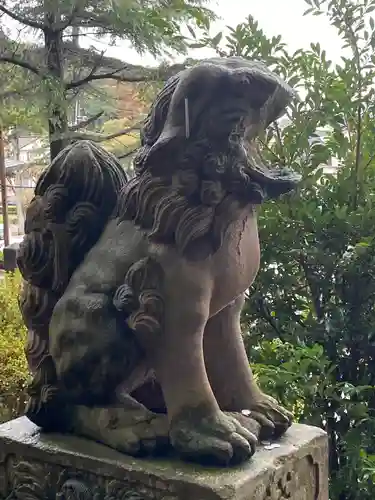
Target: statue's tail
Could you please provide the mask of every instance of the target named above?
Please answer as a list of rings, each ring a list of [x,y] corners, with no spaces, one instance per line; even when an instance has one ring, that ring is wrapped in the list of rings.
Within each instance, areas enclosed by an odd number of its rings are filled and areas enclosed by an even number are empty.
[[[18,254],[18,266],[24,279],[24,284],[20,298],[20,308],[29,333],[26,353],[29,365],[34,377],[29,389],[30,398],[26,413],[33,422],[47,429],[53,424],[53,428],[62,429],[65,420],[62,406],[58,400],[59,394],[54,364],[49,352],[48,329],[54,306],[63,294],[73,273],[83,260],[88,251],[95,245],[114,210],[120,192],[127,182],[126,174],[114,156],[92,143],[85,141],[81,141],[69,146],[59,154],[41,176],[35,189],[35,195],[26,213],[25,235]]]

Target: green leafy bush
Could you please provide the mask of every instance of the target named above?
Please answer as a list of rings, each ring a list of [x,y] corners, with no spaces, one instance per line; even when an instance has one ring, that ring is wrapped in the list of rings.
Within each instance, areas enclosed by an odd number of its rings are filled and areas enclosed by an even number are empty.
[[[29,375],[24,349],[27,332],[20,313],[17,300],[21,278],[19,273],[6,273],[2,279],[0,276],[0,423],[20,415],[24,407],[25,401],[25,389],[28,381]]]
[[[324,390],[327,383],[325,376],[330,361],[325,357],[322,346],[318,344],[306,345],[301,345],[297,343],[283,342],[278,338],[271,340],[264,340],[259,344],[251,349],[251,360],[253,364],[253,372],[259,384],[267,394],[271,394],[294,413],[295,417],[298,421],[311,420],[310,407],[307,402],[315,398]]]

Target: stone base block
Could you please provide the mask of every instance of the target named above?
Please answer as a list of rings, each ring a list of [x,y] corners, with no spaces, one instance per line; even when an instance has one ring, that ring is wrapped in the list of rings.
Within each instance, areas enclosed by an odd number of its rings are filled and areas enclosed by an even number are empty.
[[[309,426],[294,425],[276,446],[260,446],[252,460],[240,467],[224,469],[199,467],[174,460],[141,460],[125,456],[97,443],[65,435],[42,434],[27,418],[23,417],[0,426],[0,499],[22,500],[216,500],[328,500],[327,437],[323,431]]]
[[[17,269],[17,252],[19,245],[18,243],[15,243],[3,248],[4,271],[12,272]]]

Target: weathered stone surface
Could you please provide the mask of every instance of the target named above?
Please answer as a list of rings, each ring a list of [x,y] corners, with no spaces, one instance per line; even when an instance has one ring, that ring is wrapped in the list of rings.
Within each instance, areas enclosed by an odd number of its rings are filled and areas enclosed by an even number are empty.
[[[24,500],[210,500],[328,500],[327,439],[325,433],[319,429],[302,425],[294,425],[279,441],[280,446],[272,449],[260,448],[251,461],[237,468],[223,469],[205,468],[180,462],[174,459],[167,460],[136,460],[94,442],[66,435],[41,434],[37,427],[24,417],[0,426],[0,499]]]
[[[13,270],[14,272],[17,267],[17,250],[19,246],[17,242],[6,247],[5,246],[3,250],[4,266],[4,270],[12,272]]]
[[[16,259],[23,281],[19,303],[28,332],[26,353],[32,376],[25,416],[46,431],[67,432],[95,440],[121,452],[137,457],[140,450],[151,456],[172,448],[179,456],[203,465],[226,465],[248,461],[255,450],[256,438],[236,418],[218,409],[237,414],[246,409],[260,425],[261,436],[270,438],[283,434],[292,424],[292,414],[273,398],[261,392],[252,373],[241,333],[241,309],[259,267],[259,239],[256,207],[295,189],[302,177],[286,165],[263,160],[258,139],[274,121],[281,117],[295,98],[295,90],[258,60],[234,56],[204,59],[172,76],[157,94],[140,129],[141,144],[134,157],[134,174],[130,180],[115,156],[91,141],[74,141],[58,154],[39,178],[25,218],[25,234]]]

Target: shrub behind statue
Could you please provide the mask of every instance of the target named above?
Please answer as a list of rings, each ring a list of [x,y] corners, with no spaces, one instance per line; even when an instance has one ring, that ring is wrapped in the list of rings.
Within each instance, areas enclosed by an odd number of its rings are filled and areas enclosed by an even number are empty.
[[[25,391],[30,378],[26,360],[24,354],[24,348],[27,332],[22,320],[19,310],[18,303],[18,297],[21,278],[18,272],[0,274],[0,423],[16,417],[24,411],[27,395]]]
[[[63,151],[40,178],[26,217],[26,235],[17,261],[26,283],[21,296],[21,308],[29,332],[28,359],[35,376],[29,390],[28,418],[46,430],[70,432],[89,437],[131,455],[161,453],[171,445],[182,456],[200,462],[226,465],[243,461],[253,455],[257,438],[251,431],[255,429],[264,437],[278,436],[291,425],[291,415],[257,387],[252,375],[241,338],[240,317],[245,292],[257,274],[260,252],[255,208],[267,197],[276,197],[292,189],[299,178],[291,172],[265,166],[257,151],[255,137],[284,112],[293,95],[293,90],[261,64],[235,58],[207,60],[174,76],[158,94],[142,130],[140,149],[135,160],[136,176],[129,181],[115,158],[89,142],[76,143]]]

